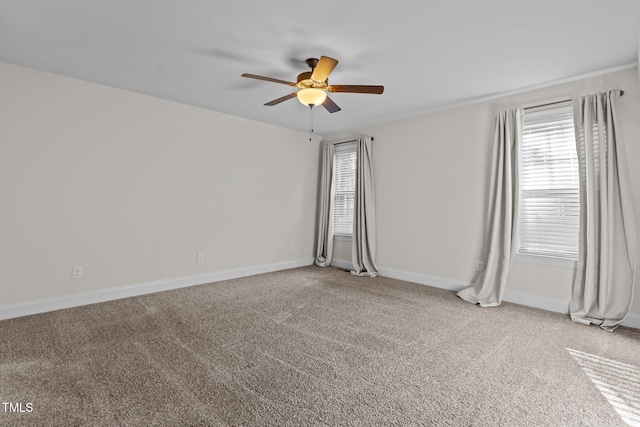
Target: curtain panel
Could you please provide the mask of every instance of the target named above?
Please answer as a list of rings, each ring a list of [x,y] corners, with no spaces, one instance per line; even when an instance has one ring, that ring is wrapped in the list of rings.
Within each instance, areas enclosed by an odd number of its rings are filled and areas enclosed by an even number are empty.
[[[574,117],[580,181],[580,215],[579,256],[570,305],[571,320],[585,324],[595,324],[608,331],[614,331],[630,311],[636,268],[636,248],[634,214],[632,208],[631,191],[622,136],[617,127],[615,100],[620,96],[619,90],[610,92],[584,96],[574,99]]]
[[[352,260],[354,269],[350,272],[355,275],[374,277],[378,275],[378,268],[375,262],[376,248],[375,196],[372,152],[371,149],[372,137],[361,137],[356,144],[356,176],[355,199],[354,216],[352,240]]]
[[[317,230],[317,246],[315,264],[321,267],[326,267],[330,265],[333,251],[333,176],[333,158],[334,148],[333,144],[325,143],[322,147],[320,194]]]
[[[517,233],[518,179],[518,163],[521,129],[521,109],[500,111],[497,115],[494,140],[489,201],[489,211],[487,217],[487,237],[485,245],[485,267],[472,286],[460,291],[457,295],[465,301],[485,307],[493,307],[501,304],[508,278],[513,252],[516,248]]]

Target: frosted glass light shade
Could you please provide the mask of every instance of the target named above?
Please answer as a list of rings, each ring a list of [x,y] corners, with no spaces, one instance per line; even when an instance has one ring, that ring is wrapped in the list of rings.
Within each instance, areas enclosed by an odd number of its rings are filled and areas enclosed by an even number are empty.
[[[308,106],[313,105],[315,106],[320,105],[324,102],[327,96],[326,92],[324,90],[313,88],[305,88],[307,89],[302,89],[297,92],[297,96],[299,101],[304,105]]]

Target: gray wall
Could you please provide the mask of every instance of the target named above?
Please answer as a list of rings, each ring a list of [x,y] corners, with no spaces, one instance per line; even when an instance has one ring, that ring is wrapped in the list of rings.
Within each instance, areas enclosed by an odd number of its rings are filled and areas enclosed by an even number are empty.
[[[311,257],[313,250],[318,168],[318,141],[310,143],[306,134],[193,107],[0,62],[0,193],[3,199],[0,214],[0,305],[85,293],[160,280],[279,263]],[[71,280],[72,266],[84,266],[84,278]],[[196,264],[196,252],[205,252],[205,262]]]
[[[307,134],[0,62],[0,193],[3,199],[0,214],[0,305],[80,294],[165,279],[307,259],[315,253],[314,242],[319,149],[316,141],[309,145]],[[332,136],[332,140],[363,134],[375,136],[373,145],[377,203],[378,263],[386,272],[459,286],[474,280],[475,261],[482,258],[489,165],[495,113],[502,108],[533,105],[612,88],[625,89],[619,111],[630,166],[638,233],[640,229],[640,158],[640,99],[637,68],[467,105],[361,129],[347,135]],[[550,301],[569,301],[573,268],[516,262],[507,291]],[[350,260],[350,242],[336,241],[335,259]],[[84,278],[71,280],[71,267],[83,265]],[[640,292],[636,290],[632,311],[640,314]],[[205,263],[195,263],[196,252],[205,252]]]
[[[636,229],[640,234],[640,168],[635,167],[640,163],[640,99],[637,68],[626,70],[422,115],[409,119],[360,129],[353,134],[334,136],[329,140],[340,140],[360,133],[374,136],[373,151],[376,192],[378,247],[377,261],[382,270],[411,279],[426,276],[426,281],[448,283],[455,287],[474,280],[476,260],[482,259],[488,179],[495,115],[500,109],[535,105],[574,97],[583,94],[618,88],[625,91],[624,97],[620,99],[618,113],[628,155],[637,225]],[[507,289],[512,295],[521,294],[554,304],[559,301],[569,302],[574,268],[515,261]],[[336,241],[334,256],[338,261],[351,259],[350,242]],[[637,283],[632,311],[640,314],[640,293]]]

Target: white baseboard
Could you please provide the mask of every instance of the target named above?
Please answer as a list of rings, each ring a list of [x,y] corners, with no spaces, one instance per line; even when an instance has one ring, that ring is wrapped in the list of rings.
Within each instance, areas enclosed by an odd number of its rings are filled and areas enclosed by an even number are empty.
[[[353,269],[353,265],[351,261],[336,259],[332,259],[330,263],[330,265],[336,267],[351,270]]]
[[[439,288],[457,292],[472,285],[471,283],[462,281],[420,274],[385,268],[380,268],[380,275],[383,276]],[[569,314],[569,302],[567,301],[507,290],[503,296],[503,301],[517,304],[546,310],[563,314]],[[630,313],[622,323],[623,326],[640,329],[640,314]]]
[[[51,298],[23,302],[5,305],[0,305],[0,320],[47,312],[74,307],[164,291],[271,272],[312,265],[315,258],[304,258],[296,260],[190,276],[159,280],[151,282]],[[380,275],[382,276],[457,292],[472,285],[471,283],[462,281],[421,274],[413,273],[392,269],[380,268]],[[560,313],[567,314],[569,303],[565,301],[513,291],[506,291],[503,297],[504,301]],[[640,329],[640,314],[630,313],[622,323],[623,326]],[[331,265],[340,268],[351,270],[353,266],[351,261],[333,259]]]
[[[392,269],[384,268],[380,268],[380,275],[382,276],[416,283],[430,286],[457,292],[467,287],[471,286],[471,283],[467,282],[433,276],[408,272]]]
[[[633,313],[629,313],[621,324],[623,326],[629,327],[632,328],[640,329],[640,314]]]
[[[510,291],[506,290],[503,296],[503,301],[527,306],[568,315],[569,311],[569,302],[567,301],[551,298],[528,294],[515,291]]]
[[[296,260],[279,263],[262,265],[189,276],[159,280],[145,283],[63,296],[29,301],[5,305],[0,305],[0,320],[47,312],[62,309],[103,302],[130,297],[214,282],[265,273],[301,267],[313,264],[315,258],[305,258]]]

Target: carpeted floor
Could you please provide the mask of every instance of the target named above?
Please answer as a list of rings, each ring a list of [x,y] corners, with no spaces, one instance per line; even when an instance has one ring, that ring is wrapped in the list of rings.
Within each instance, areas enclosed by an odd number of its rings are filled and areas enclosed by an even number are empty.
[[[312,266],[14,319],[0,322],[0,401],[32,405],[32,412],[14,413],[0,407],[0,425],[130,425],[262,425],[399,425],[612,426],[640,423],[640,330],[619,328],[614,334],[570,322],[567,316],[506,303],[499,307],[483,309],[460,300],[452,292],[386,278],[360,278],[335,268],[322,269]]]

